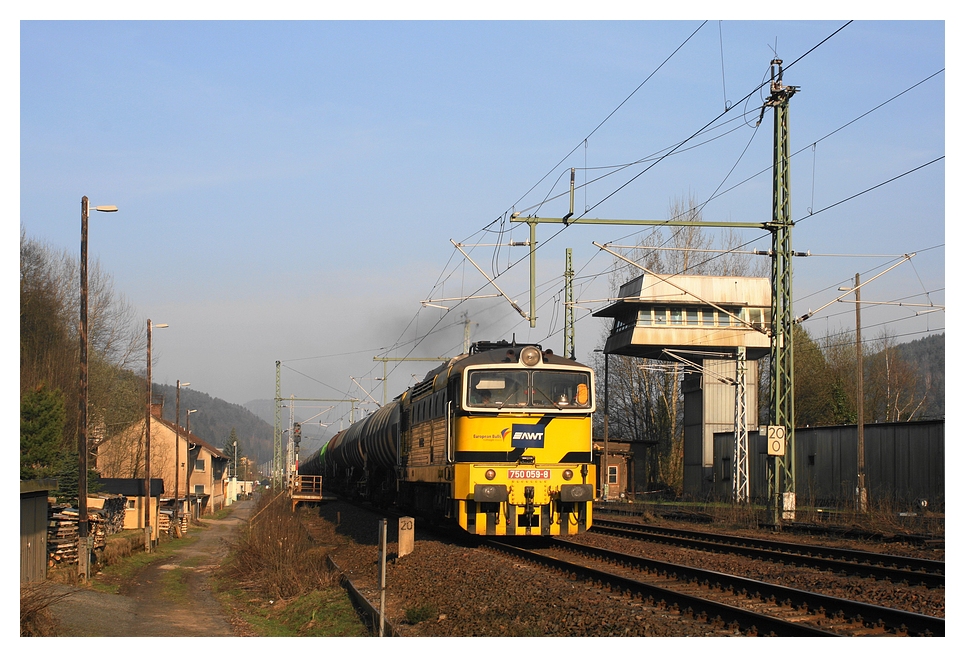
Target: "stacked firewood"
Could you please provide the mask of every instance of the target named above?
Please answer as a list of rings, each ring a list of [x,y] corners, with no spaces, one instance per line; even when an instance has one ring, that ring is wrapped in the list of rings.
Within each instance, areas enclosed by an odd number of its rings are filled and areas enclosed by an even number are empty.
[[[48,562],[49,566],[60,564],[76,563],[78,556],[78,510],[65,505],[48,505],[48,531],[47,540]]]
[[[65,505],[50,504],[48,508],[48,528],[47,539],[48,565],[77,563],[79,530],[78,524],[79,514],[78,509]],[[106,544],[106,537],[123,530],[126,500],[123,496],[115,496],[104,499],[103,509],[88,509],[89,525],[89,535],[93,537],[92,549],[102,549]]]
[[[98,529],[104,536],[108,536],[123,531],[126,509],[126,497],[119,495],[104,498],[103,508],[91,511],[91,519],[92,523],[97,523]]]

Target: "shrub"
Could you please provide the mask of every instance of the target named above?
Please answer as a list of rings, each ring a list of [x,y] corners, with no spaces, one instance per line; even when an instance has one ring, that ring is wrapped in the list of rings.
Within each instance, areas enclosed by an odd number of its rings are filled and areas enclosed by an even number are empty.
[[[20,636],[55,636],[55,631],[56,624],[50,611],[49,607],[58,601],[72,595],[74,591],[61,591],[49,582],[33,584],[20,584]]]
[[[335,575],[329,571],[326,560],[329,549],[315,544],[290,507],[284,495],[262,495],[258,509],[231,549],[232,555],[224,570],[226,578],[233,580],[239,588],[257,592],[270,599],[288,599],[314,589],[330,586],[334,581]]]

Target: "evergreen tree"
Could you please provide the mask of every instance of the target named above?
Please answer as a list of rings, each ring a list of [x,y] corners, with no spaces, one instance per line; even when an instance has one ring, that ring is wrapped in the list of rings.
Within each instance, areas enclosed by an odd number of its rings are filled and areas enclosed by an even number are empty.
[[[21,480],[38,479],[52,477],[60,471],[64,458],[61,448],[61,444],[66,416],[63,397],[61,390],[51,390],[41,385],[23,395],[21,401],[21,450],[20,473]]]

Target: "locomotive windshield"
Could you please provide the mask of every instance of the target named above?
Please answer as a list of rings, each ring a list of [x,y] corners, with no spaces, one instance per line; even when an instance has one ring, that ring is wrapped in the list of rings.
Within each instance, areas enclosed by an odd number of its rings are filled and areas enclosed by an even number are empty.
[[[488,370],[471,372],[468,378],[468,407],[492,409],[505,408],[525,408],[571,410],[590,409],[592,404],[589,373],[583,372],[556,370],[514,370]]]

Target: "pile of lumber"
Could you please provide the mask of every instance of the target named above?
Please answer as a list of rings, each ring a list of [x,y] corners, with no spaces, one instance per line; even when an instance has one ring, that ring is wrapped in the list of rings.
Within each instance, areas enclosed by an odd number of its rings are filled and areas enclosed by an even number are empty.
[[[58,564],[69,564],[78,562],[79,514],[78,509],[65,505],[50,504],[48,508],[47,548],[48,554],[48,565],[52,567]],[[88,509],[89,527],[89,535],[93,537],[92,548],[96,550],[105,548],[107,536],[123,530],[126,500],[122,495],[105,499],[103,509]]]
[[[91,509],[89,513],[91,520],[93,530],[93,523],[96,523],[98,530],[107,536],[123,531],[126,511],[126,497],[119,495],[104,497],[103,506],[101,509]]]
[[[47,539],[48,565],[52,567],[58,564],[78,563],[78,510],[64,505],[49,505],[48,510],[48,532]]]

